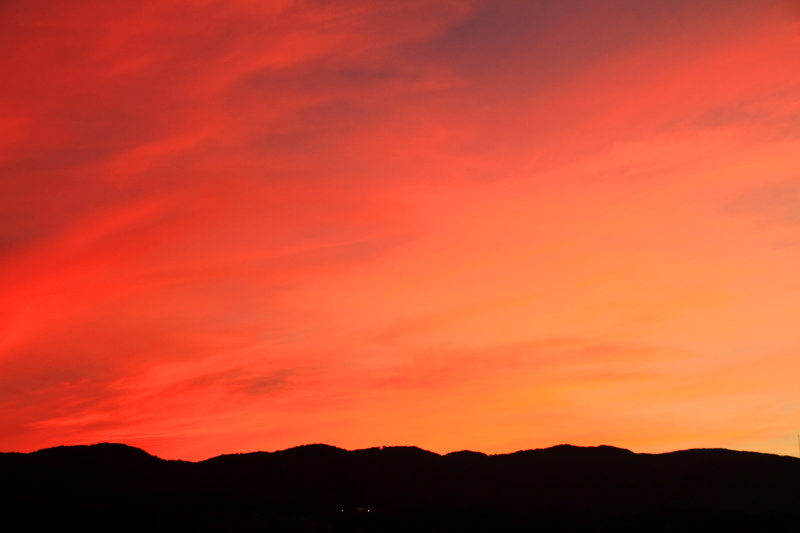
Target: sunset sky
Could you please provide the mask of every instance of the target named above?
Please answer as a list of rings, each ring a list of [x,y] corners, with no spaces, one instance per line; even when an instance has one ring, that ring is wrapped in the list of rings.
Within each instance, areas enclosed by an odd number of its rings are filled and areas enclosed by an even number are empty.
[[[0,437],[0,451],[30,451],[55,445],[124,442],[165,458],[197,460],[217,455],[325,443],[349,449],[411,444],[440,453],[464,449],[501,453],[560,444],[620,446],[644,453],[713,446],[796,456],[800,429],[800,2],[785,0],[412,0],[58,1],[8,0],[0,3]]]

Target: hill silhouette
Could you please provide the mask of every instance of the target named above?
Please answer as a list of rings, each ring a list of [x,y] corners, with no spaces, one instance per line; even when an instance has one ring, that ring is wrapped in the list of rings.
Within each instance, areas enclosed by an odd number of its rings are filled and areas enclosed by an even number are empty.
[[[629,531],[800,531],[800,460],[791,457],[716,449],[696,449],[660,454],[639,454],[612,446],[580,447],[565,445],[498,455],[462,451],[441,455],[414,447],[384,447],[350,451],[317,443],[280,451],[225,455],[199,462],[163,460],[124,444],[104,444],[50,448],[31,453],[0,453],[0,514],[6,524],[25,524],[24,530],[45,530],[77,527],[83,531],[283,531],[382,532]]]

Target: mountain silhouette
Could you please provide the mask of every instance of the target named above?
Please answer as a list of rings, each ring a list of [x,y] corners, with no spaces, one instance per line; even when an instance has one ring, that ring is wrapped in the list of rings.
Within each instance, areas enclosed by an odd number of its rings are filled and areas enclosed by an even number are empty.
[[[785,531],[800,532],[800,460],[791,457],[716,449],[694,449],[661,454],[639,454],[612,446],[582,447],[568,445],[496,455],[462,451],[441,455],[414,447],[383,447],[351,451],[320,444],[305,445],[281,451],[223,455],[199,462],[164,460],[124,444],[105,443],[88,446],[63,446],[30,453],[0,453],[0,515],[5,523],[25,525],[5,529],[40,531],[77,528],[82,531],[253,531],[284,532],[307,531],[345,532],[668,531]]]

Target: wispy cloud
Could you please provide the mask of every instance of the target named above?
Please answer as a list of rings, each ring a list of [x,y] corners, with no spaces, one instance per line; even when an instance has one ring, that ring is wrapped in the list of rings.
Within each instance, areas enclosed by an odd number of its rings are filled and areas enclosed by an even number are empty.
[[[102,439],[131,441],[170,457],[199,458],[218,453],[323,441],[352,447],[405,442],[447,451],[470,446],[488,451],[574,439],[653,449],[692,441],[692,430],[715,442],[772,442],[785,420],[776,407],[795,401],[784,381],[795,348],[797,223],[800,219],[797,18],[792,2],[752,0],[651,3],[465,1],[345,2],[84,2],[78,5],[31,1],[0,4],[0,69],[8,73],[0,93],[0,449],[19,450]],[[723,400],[733,395],[744,418],[739,420]],[[704,417],[721,421],[706,432]],[[661,426],[647,425],[657,412]]]

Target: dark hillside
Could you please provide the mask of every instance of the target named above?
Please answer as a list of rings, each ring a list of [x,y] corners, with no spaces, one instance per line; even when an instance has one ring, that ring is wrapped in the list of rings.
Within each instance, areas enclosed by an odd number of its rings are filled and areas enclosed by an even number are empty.
[[[800,460],[790,457],[725,450],[689,450],[658,455],[640,454],[608,446],[585,448],[565,445],[493,456],[466,451],[440,455],[413,447],[390,447],[348,451],[325,445],[308,445],[272,453],[263,452],[221,456],[197,463],[162,460],[138,449],[119,444],[101,444],[90,446],[58,447],[27,454],[0,453],[0,498],[2,515],[12,523],[23,521],[33,530],[79,526],[82,530],[147,531],[300,531],[365,532],[580,531],[800,531]]]

